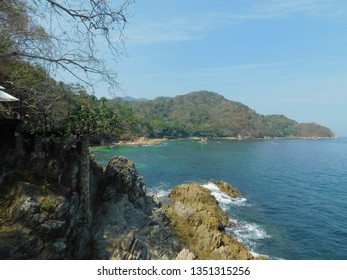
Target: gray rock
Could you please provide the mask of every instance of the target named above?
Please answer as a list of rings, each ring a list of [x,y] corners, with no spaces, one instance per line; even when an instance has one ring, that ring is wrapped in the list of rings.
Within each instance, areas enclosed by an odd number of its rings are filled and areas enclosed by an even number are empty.
[[[193,259],[194,255],[186,249],[181,241],[168,227],[169,221],[159,199],[147,196],[145,186],[133,163],[124,157],[116,156],[111,159],[104,173],[101,169],[91,165],[91,192],[90,201],[93,212],[91,221],[87,219],[86,211],[83,207],[83,196],[80,192],[79,171],[78,160],[70,158],[69,162],[64,162],[62,169],[56,171],[59,181],[66,189],[71,190],[65,197],[55,194],[34,196],[42,186],[34,186],[24,182],[17,182],[17,194],[10,211],[17,228],[24,229],[17,245],[17,238],[8,246],[3,241],[0,245],[0,254],[6,258],[17,259],[114,259],[129,260],[152,259]],[[29,188],[33,191],[25,193]],[[56,161],[56,167],[60,163]]]
[[[116,156],[111,159],[106,169],[104,183],[105,187],[103,193],[99,194],[104,200],[99,206],[94,219],[95,223],[94,227],[94,254],[93,258],[100,259],[175,259],[177,255],[184,247],[180,241],[166,226],[168,223],[165,213],[162,209],[158,208],[159,204],[153,198],[146,195],[142,181],[142,177],[137,172],[133,163],[129,160],[123,157]]]
[[[190,251],[187,249],[182,249],[184,250],[180,251],[176,258],[176,260],[195,260],[196,258],[194,254]]]
[[[65,222],[63,221],[61,221],[49,219],[50,220],[48,220],[39,226],[38,230],[38,234],[41,238],[43,240],[56,238],[61,237],[64,235],[65,229]]]
[[[64,239],[57,239],[57,240],[53,245],[54,249],[56,254],[60,255],[64,253],[66,248],[66,244],[64,243]]]
[[[103,184],[104,184],[106,188],[111,187],[118,193],[124,193],[128,194],[130,202],[135,202],[139,197],[143,197],[145,195],[144,186],[142,178],[138,173],[133,162],[124,157],[120,156],[114,156],[110,161],[106,169],[105,176]]]
[[[61,219],[68,213],[70,205],[68,202],[65,202],[67,200],[63,199],[64,202],[62,203],[58,204],[58,205],[55,209],[54,213],[52,215],[53,218],[56,219]]]
[[[19,206],[14,208],[13,211],[13,220],[16,222],[22,222],[24,225],[29,226],[31,225],[31,220],[32,222],[33,215],[39,213],[40,207],[39,203],[37,202],[37,198],[34,196],[27,196],[23,194],[16,200],[19,201]],[[24,201],[21,204],[20,201]]]

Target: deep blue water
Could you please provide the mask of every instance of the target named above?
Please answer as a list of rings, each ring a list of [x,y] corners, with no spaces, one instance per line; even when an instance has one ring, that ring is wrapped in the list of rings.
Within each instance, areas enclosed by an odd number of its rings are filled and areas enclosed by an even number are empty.
[[[209,140],[205,145],[192,140],[171,141],[159,146],[100,148],[94,152],[95,159],[104,166],[114,154],[125,156],[133,161],[141,174],[149,191],[164,194],[175,185],[194,181],[205,185],[211,178],[224,180],[241,190],[247,201],[223,201],[223,197],[219,197],[221,205],[229,214],[237,226],[229,232],[244,243],[252,252],[265,255],[272,259],[347,259],[347,138],[329,140],[315,140],[293,139],[241,141],[229,140]],[[222,195],[215,192],[217,197]]]

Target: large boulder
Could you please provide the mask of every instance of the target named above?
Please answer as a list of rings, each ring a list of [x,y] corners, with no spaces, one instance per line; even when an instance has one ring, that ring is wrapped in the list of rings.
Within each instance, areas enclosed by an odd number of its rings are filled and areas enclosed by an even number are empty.
[[[194,254],[199,259],[241,259],[245,260],[254,258],[240,242],[225,232],[224,228],[232,226],[227,215],[219,206],[215,198],[208,189],[202,187],[197,184],[193,183],[180,185],[174,188],[169,195],[171,199],[171,206],[167,205],[166,208],[170,222],[170,227],[183,241],[186,245]]]

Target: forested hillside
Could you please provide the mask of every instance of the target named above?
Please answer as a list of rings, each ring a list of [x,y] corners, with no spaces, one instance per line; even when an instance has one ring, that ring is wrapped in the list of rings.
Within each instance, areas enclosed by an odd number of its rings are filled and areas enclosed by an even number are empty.
[[[185,137],[189,136],[216,137],[230,137],[253,138],[276,137],[333,137],[333,133],[327,128],[317,124],[312,123],[308,124],[300,124],[281,115],[275,115],[265,116],[258,114],[253,110],[246,106],[238,102],[231,101],[216,93],[205,91],[198,91],[172,98],[168,97],[159,97],[154,100],[144,100],[130,102],[122,101],[132,108],[138,121],[138,133],[142,135],[146,135],[150,137]]]

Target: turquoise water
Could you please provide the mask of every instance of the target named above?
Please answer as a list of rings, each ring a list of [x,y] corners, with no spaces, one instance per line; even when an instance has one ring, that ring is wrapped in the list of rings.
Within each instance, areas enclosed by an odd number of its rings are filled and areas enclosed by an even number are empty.
[[[228,201],[223,198],[221,193],[214,192],[222,207],[229,213],[230,219],[235,222],[237,227],[228,231],[241,241],[254,253],[265,255],[272,259],[347,259],[347,137],[333,140],[314,140],[292,139],[240,141],[226,140],[210,140],[205,144],[201,144],[196,141],[187,140],[166,142],[161,146],[98,148],[93,155],[100,164],[105,165],[113,155],[122,155],[134,161],[145,182],[148,190],[163,195],[167,194],[169,189],[176,185],[193,181],[205,184],[212,178],[225,180],[241,190],[245,199],[241,201]],[[211,185],[204,185],[212,190]]]

